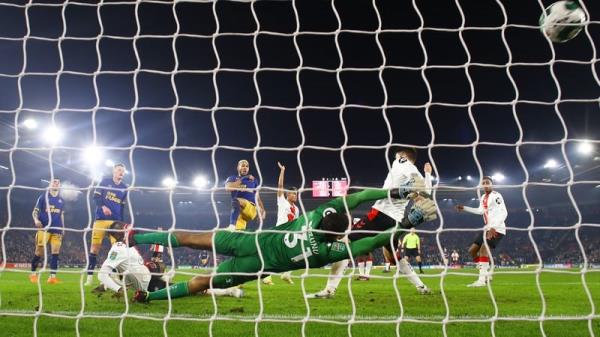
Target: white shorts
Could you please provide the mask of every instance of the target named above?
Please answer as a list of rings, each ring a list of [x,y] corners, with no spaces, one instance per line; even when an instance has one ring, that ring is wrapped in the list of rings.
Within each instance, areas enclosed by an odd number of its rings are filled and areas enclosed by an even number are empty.
[[[147,291],[150,281],[152,276],[147,268],[145,267],[139,269],[134,272],[129,272],[124,275],[125,283],[127,288],[132,288],[136,290],[140,290]],[[121,283],[118,279],[119,274],[111,274],[111,276],[117,283]]]

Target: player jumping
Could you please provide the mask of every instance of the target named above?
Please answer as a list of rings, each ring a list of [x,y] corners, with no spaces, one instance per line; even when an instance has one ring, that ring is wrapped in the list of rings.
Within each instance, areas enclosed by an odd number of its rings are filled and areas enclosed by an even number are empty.
[[[399,200],[383,199],[375,202],[369,213],[353,226],[352,230],[381,231],[394,226],[405,218],[405,213],[409,200]],[[415,149],[409,148],[400,148],[395,151],[392,166],[384,182],[383,188],[397,188],[407,183],[416,176],[419,179],[423,179],[415,165],[417,153]],[[328,298],[334,296],[336,290],[340,282],[345,269],[349,263],[348,259],[332,264],[330,275],[327,282],[326,288],[316,293],[307,295],[308,298]],[[398,261],[398,271],[403,274],[407,275],[408,280],[416,287],[418,292],[424,294],[430,293],[429,289],[420,279],[405,260],[402,259]],[[424,182],[427,194],[431,189],[431,166],[428,162],[424,168],[426,178]],[[347,237],[351,240],[356,240],[375,235],[374,233],[352,233]],[[392,254],[396,250],[389,247],[384,249],[384,255],[387,261],[396,261]]]
[[[481,185],[485,193],[481,196],[479,208],[468,207],[463,205],[457,205],[455,209],[459,212],[463,211],[474,214],[483,215],[485,225],[483,233],[478,233],[469,249],[471,255],[479,270],[479,276],[478,280],[467,286],[472,287],[485,287],[489,279],[489,253],[486,247],[483,243],[483,237],[485,236],[487,245],[493,250],[506,234],[505,220],[508,214],[502,195],[498,192],[493,190],[493,181],[491,177],[485,176],[482,180]]]
[[[245,231],[248,222],[254,220],[257,214],[257,202],[263,219],[267,216],[261,199],[257,194],[255,190],[260,183],[254,176],[249,174],[250,167],[248,160],[239,160],[237,167],[238,176],[230,176],[226,181],[225,187],[227,191],[231,192],[232,204],[232,209],[230,217],[230,229]]]
[[[337,241],[348,228],[348,218],[344,211],[353,209],[362,203],[390,197],[395,198],[406,198],[414,195],[413,190],[415,186],[407,186],[400,189],[390,190],[366,190],[333,200],[322,205],[295,220],[274,228],[268,232],[254,233],[221,231],[214,233],[188,233],[184,232],[136,234],[130,232],[129,245],[158,243],[175,247],[185,246],[196,249],[213,250],[213,244],[217,253],[234,256],[219,265],[215,276],[199,275],[186,282],[177,283],[166,289],[150,293],[142,291],[136,293],[134,301],[146,302],[152,300],[161,300],[186,296],[200,292],[210,288],[226,288],[241,284],[257,278],[259,272],[282,272],[299,269],[320,267],[333,262],[364,254],[376,248],[390,243],[395,230],[354,241],[348,244]],[[409,228],[436,218],[436,208],[433,201],[419,196],[405,219],[399,225],[403,228]],[[417,186],[419,192],[424,189]]]
[[[278,179],[277,202],[278,209],[276,226],[279,226],[296,219],[299,217],[299,207],[295,203],[297,200],[297,192],[296,188],[292,187],[286,192],[284,192],[284,186],[285,166],[278,162],[278,165],[280,169],[280,174]],[[294,283],[291,277],[291,272],[286,272],[281,275],[282,280],[290,284],[294,284]]]

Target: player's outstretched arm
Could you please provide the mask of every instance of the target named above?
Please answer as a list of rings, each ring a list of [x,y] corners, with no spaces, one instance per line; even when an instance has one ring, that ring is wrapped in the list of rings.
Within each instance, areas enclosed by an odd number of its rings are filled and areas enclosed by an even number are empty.
[[[428,161],[424,166],[424,170],[425,176],[424,180],[425,186],[425,191],[428,195],[432,193],[433,186],[432,181],[432,167],[431,165]]]
[[[39,228],[43,227],[42,226],[42,224],[39,218],[39,214],[40,210],[42,207],[42,197],[40,196],[37,201],[32,212],[32,217],[34,221],[35,226]]]
[[[170,246],[174,248],[179,247],[186,247],[203,250],[212,250],[213,234],[212,232],[206,233],[194,233],[182,231],[176,231],[171,233],[167,232],[141,233],[137,234],[132,231],[129,237],[129,246],[132,246],[140,244],[159,244],[165,246]]]
[[[285,166],[283,165],[279,162],[277,162],[278,166],[279,166],[280,172],[278,179],[278,183],[277,196],[278,198],[284,195],[284,182],[285,170]]]
[[[415,227],[424,222],[435,220],[437,217],[437,209],[434,202],[430,199],[418,197],[403,222],[398,224],[398,227],[371,237],[364,238],[350,243],[350,253],[346,248],[344,242],[334,242],[330,250],[329,261],[334,262],[349,258],[349,254],[355,257],[367,254],[375,249],[386,245],[392,242],[398,242],[398,235],[405,232],[399,228],[407,229]]]
[[[365,202],[370,202],[386,198],[401,199],[407,198],[407,195],[406,191],[399,189],[393,189],[389,190],[383,189],[366,189],[359,192],[353,193],[346,196],[337,198],[326,203],[318,207],[316,211],[322,211],[328,208],[333,208],[339,212],[345,212],[345,205],[347,205],[348,209],[353,209]]]
[[[465,212],[478,215],[482,215],[484,212],[483,205],[484,204],[480,203],[480,206],[477,208],[470,207],[462,205],[463,204],[458,205],[455,207],[458,212]]]

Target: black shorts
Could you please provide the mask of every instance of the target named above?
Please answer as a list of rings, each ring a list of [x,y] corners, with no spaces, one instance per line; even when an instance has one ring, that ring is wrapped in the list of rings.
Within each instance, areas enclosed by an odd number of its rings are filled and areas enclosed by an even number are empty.
[[[504,236],[504,235],[500,233],[496,233],[495,237],[491,239],[486,239],[487,244],[491,249],[495,249]],[[483,246],[483,240],[484,234],[483,232],[479,232],[474,239],[473,243],[479,246]]]
[[[156,291],[162,289],[166,287],[166,282],[162,281],[161,275],[164,273],[165,267],[163,263],[158,263],[150,261],[145,263],[145,265],[152,274],[151,279],[148,286],[148,291]]]
[[[397,225],[397,221],[392,218],[376,209],[373,208],[359,221],[352,226],[352,231],[357,230],[364,230],[382,232]],[[363,238],[370,237],[377,235],[378,233],[352,232],[348,235],[349,241],[354,241],[359,240]],[[389,244],[386,246],[390,252],[394,252],[396,247],[391,248]]]
[[[411,249],[407,248],[406,250],[405,248],[405,253],[404,255],[408,257],[416,257],[420,255],[417,248],[413,248]]]

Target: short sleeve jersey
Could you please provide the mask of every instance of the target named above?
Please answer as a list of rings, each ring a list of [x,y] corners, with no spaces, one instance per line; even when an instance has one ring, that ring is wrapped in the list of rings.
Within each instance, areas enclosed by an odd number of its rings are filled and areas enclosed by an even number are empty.
[[[50,193],[46,192],[46,193],[41,194],[38,198],[34,209],[38,211],[40,221],[44,227],[50,226],[48,230],[51,233],[61,233],[63,225],[62,220],[62,216],[64,204],[62,197],[58,193],[55,197]]]
[[[114,220],[123,221],[123,211],[127,196],[127,190],[128,186],[122,182],[116,184],[112,179],[113,178],[108,178],[103,178],[99,185],[94,192],[94,198],[100,198],[102,205],[108,207],[111,211],[111,215],[105,215],[101,207],[96,207],[95,218],[97,220]]]
[[[259,184],[259,180],[256,178],[250,180],[250,176],[246,175],[247,176],[231,176],[227,178],[226,183],[234,182],[238,179],[242,180],[241,181],[241,188],[245,190],[237,190],[231,191],[231,199],[241,198],[249,201],[256,204],[256,189]]]

